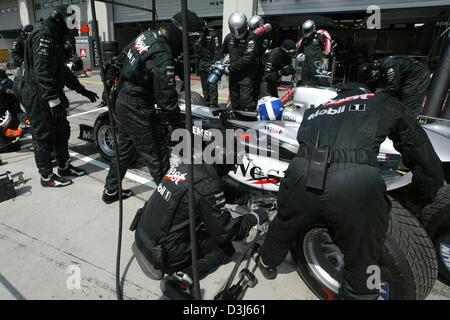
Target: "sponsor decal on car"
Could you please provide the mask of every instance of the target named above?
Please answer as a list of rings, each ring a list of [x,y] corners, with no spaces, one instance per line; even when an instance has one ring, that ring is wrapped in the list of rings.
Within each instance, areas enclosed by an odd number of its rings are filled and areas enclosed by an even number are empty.
[[[378,300],[389,300],[390,296],[389,284],[387,282],[383,282],[382,280],[381,284],[380,293]]]
[[[443,262],[447,269],[448,270],[450,271],[450,245],[444,243],[440,243],[440,252],[441,258]]]

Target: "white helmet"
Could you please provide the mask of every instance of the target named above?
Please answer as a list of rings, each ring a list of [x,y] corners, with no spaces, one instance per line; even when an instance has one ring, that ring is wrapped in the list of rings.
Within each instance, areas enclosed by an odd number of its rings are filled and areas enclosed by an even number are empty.
[[[230,31],[234,37],[234,38],[239,39],[243,38],[247,32],[247,19],[246,15],[240,12],[236,11],[237,12],[232,13],[230,17],[229,18],[228,23]]]
[[[254,30],[264,25],[264,21],[262,17],[258,15],[256,15],[249,19],[248,23],[248,27],[250,30]]]

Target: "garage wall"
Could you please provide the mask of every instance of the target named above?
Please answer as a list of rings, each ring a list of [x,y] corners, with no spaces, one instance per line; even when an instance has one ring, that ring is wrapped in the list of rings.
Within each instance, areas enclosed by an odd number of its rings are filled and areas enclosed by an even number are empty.
[[[35,20],[38,21],[41,19],[46,19],[49,15],[54,7],[70,4],[79,6],[81,11],[81,16],[80,21],[87,21],[87,0],[34,0],[34,6]]]
[[[429,0],[425,1],[421,0],[410,0],[408,1],[396,0],[323,0],[319,1],[315,0],[258,0],[258,14],[265,15],[308,13],[350,11],[366,11],[368,6],[373,5],[379,5],[381,9],[410,8],[416,7],[439,6],[446,6],[450,5],[450,0]]]
[[[189,10],[196,12],[201,17],[218,17],[222,16],[223,10],[223,1],[201,0],[190,0],[188,3]],[[123,7],[115,5],[114,8],[114,22],[119,23],[134,22],[151,21],[152,17],[152,13]],[[172,17],[176,13],[181,10],[181,5],[179,0],[156,0],[156,9],[159,20],[166,20]],[[152,0],[124,0],[125,3],[151,9],[152,5]]]
[[[21,28],[20,18],[18,6],[18,0],[0,0],[0,30],[13,30]]]

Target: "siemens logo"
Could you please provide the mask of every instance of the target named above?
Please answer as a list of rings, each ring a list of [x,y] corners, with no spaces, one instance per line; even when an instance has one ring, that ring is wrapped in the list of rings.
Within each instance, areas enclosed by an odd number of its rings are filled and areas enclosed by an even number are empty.
[[[344,112],[345,112],[346,106],[342,106],[337,109],[330,108],[326,109],[320,109],[308,116],[307,120],[311,120],[319,116],[326,115],[333,115],[340,114]]]

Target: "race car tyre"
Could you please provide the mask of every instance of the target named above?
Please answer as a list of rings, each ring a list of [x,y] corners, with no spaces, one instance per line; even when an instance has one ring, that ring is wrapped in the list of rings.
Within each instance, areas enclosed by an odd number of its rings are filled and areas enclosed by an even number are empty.
[[[380,300],[411,300],[415,299],[420,300],[426,298],[433,286],[437,277],[437,260],[433,245],[426,232],[414,216],[393,199],[389,226],[380,265],[381,277]],[[340,285],[344,263],[343,255],[331,238],[325,225],[319,221],[305,227],[294,244],[291,252],[297,264],[297,270],[299,274],[311,290],[321,299],[333,299],[338,292]]]
[[[103,117],[97,119],[94,125],[94,140],[96,148],[102,158],[108,162],[110,162],[112,157],[114,156],[114,143],[111,128],[108,117]]]
[[[9,128],[12,123],[13,119],[11,112],[7,110],[3,111],[1,111],[0,118],[0,127],[5,128]]]
[[[432,241],[433,241],[437,256],[439,269],[439,278],[448,285],[450,285],[450,185],[447,185],[440,189],[434,202],[424,208],[420,214],[420,220],[425,229],[428,233]]]
[[[199,93],[195,92],[191,92],[191,104],[196,105],[202,106],[206,106],[206,103],[204,99]],[[183,92],[181,92],[180,96],[180,100],[185,101],[185,93]]]

